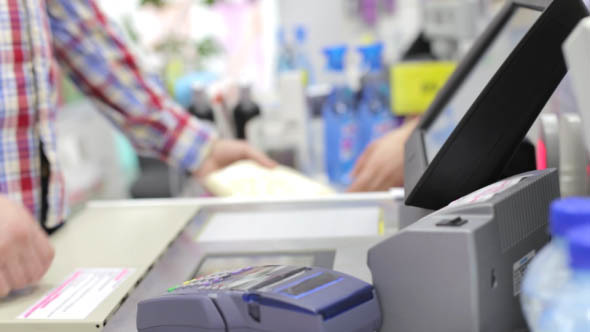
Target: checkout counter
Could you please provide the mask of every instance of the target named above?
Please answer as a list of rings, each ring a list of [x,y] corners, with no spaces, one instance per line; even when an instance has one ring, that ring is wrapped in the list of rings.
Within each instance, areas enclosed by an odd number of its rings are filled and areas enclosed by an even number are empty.
[[[57,254],[50,270],[39,286],[14,295],[0,302],[0,331],[33,332],[135,331],[138,301],[161,295],[167,288],[199,275],[249,266],[270,264],[323,267],[351,275],[367,282],[371,282],[371,275],[366,263],[368,250],[397,229],[394,218],[401,197],[396,192],[386,193],[338,195],[320,198],[291,200],[198,199],[92,202],[51,238]],[[326,237],[326,232],[334,227],[334,220],[312,220],[318,227],[313,229],[299,223],[293,217],[301,214],[332,215],[347,225],[346,214],[360,226],[349,226],[348,234],[341,230],[339,236]],[[239,239],[244,236],[240,230],[217,233],[217,224],[237,223],[239,219],[253,229],[260,228],[247,235],[251,240]],[[284,230],[275,229],[276,239],[268,238],[268,229],[264,229],[267,218],[273,218]],[[351,234],[360,230],[366,234],[361,236]],[[100,287],[109,287],[110,291],[100,291]],[[364,215],[372,220],[359,220]],[[383,220],[382,215],[391,216]]]

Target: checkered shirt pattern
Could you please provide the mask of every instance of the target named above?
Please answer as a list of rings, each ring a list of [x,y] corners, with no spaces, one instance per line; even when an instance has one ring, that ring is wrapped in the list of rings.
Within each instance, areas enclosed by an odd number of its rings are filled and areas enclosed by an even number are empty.
[[[56,70],[58,64],[113,124],[122,130],[141,154],[156,156],[181,169],[194,172],[207,153],[215,134],[211,128],[195,119],[168,97],[161,87],[142,72],[135,58],[94,0],[2,0],[0,4],[0,193],[21,204],[39,219],[41,212],[41,145],[50,165],[48,196],[48,213],[45,226],[53,229],[65,220],[67,213],[65,181],[57,159],[56,116],[57,108],[56,85]]]

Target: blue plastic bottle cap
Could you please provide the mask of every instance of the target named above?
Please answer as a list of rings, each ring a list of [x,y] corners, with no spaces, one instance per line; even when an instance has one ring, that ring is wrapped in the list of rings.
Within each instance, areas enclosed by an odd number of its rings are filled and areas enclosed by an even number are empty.
[[[343,45],[338,46],[328,47],[323,50],[323,51],[326,56],[327,62],[327,69],[335,71],[343,71],[345,63],[345,57],[347,50],[347,46]]]
[[[590,198],[578,197],[571,197],[569,198],[562,199],[552,202],[550,210],[550,229],[553,236],[565,236],[571,228],[586,225],[590,225]]]
[[[383,43],[379,42],[371,45],[363,46],[359,47],[358,50],[361,54],[363,59],[362,63],[364,67],[372,71],[380,71],[382,68],[382,61]]]
[[[298,27],[297,25],[295,32],[296,40],[300,43],[302,43],[306,41],[307,37],[307,32],[305,27],[301,25],[299,25]]]
[[[569,243],[570,265],[571,269],[582,270],[590,270],[590,224],[585,226],[581,226],[570,230],[567,235],[567,239]]]

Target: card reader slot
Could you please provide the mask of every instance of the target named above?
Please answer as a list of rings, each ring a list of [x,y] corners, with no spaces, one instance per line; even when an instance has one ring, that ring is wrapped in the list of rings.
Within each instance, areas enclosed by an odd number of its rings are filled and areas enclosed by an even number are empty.
[[[302,267],[302,268],[295,269],[272,277],[265,280],[255,285],[251,288],[248,290],[251,291],[257,290],[275,283],[279,282],[292,276],[309,270],[310,269],[306,267]]]
[[[277,291],[284,295],[297,299],[314,293],[321,289],[325,288],[340,282],[344,279],[343,278],[329,273],[324,272],[321,272],[308,276],[303,279],[293,283],[285,286]]]

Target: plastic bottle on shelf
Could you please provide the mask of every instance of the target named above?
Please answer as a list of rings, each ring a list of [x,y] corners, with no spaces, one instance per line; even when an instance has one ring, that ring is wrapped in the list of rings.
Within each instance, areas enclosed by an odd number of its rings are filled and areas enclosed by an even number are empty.
[[[568,259],[566,235],[572,230],[590,224],[590,198],[573,197],[555,201],[550,208],[550,229],[552,236],[552,241],[539,252],[528,267],[523,281],[521,295],[521,302],[524,314],[528,324],[532,331],[539,331],[539,319],[554,296],[559,292],[568,280],[570,273],[567,263]]]
[[[293,49],[287,40],[284,29],[280,28],[277,35],[278,43],[278,52],[277,67],[278,73],[282,73],[287,71],[291,71],[295,69],[295,64],[294,53]]]
[[[192,102],[188,109],[189,113],[193,115],[202,120],[214,122],[214,113],[208,97],[205,85],[198,83],[192,85]]]
[[[361,153],[373,141],[383,136],[401,123],[401,119],[394,116],[389,105],[389,88],[387,80],[383,76],[382,59],[383,43],[376,43],[371,45],[360,47],[358,49],[362,57],[362,69],[364,73],[361,86],[361,96],[357,114],[359,117],[359,138],[360,136],[359,148]]]
[[[353,92],[347,84],[347,80],[345,72],[345,59],[347,51],[347,46],[335,46],[324,49],[324,53],[327,59],[327,70],[326,75],[327,81],[331,86],[331,91],[322,108],[322,115],[324,120],[325,150],[326,169],[330,182],[337,186],[343,187],[351,184],[351,174],[358,152],[358,130],[356,122],[356,115],[354,109],[354,99]]]
[[[585,225],[570,231],[567,236],[568,244],[568,264],[570,277],[567,282],[561,288],[559,292],[555,294],[543,312],[538,325],[532,332],[585,332],[590,331],[590,225]]]
[[[294,60],[294,66],[296,70],[301,70],[305,75],[305,80],[304,78],[305,85],[311,85],[315,84],[315,75],[312,64],[309,58],[309,54],[307,46],[307,31],[305,27],[300,25],[296,27],[295,32]]]
[[[240,95],[238,103],[235,108],[233,114],[234,119],[236,128],[236,135],[238,139],[246,139],[246,127],[248,122],[252,119],[261,115],[260,107],[254,101],[252,96],[251,89],[250,85],[244,85],[240,87]]]

